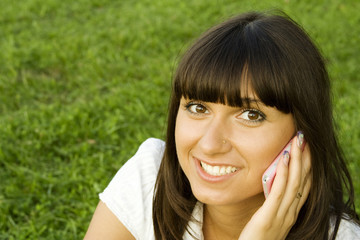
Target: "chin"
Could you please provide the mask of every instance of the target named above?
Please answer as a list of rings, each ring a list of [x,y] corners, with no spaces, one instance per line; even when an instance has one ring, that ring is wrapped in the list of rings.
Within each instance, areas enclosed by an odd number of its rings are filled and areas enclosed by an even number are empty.
[[[208,205],[216,205],[220,206],[229,205],[233,205],[240,204],[249,200],[254,201],[258,201],[262,204],[265,199],[264,194],[262,191],[252,192],[246,193],[243,191],[238,191],[226,192],[213,190],[207,191],[209,190],[197,189],[192,189],[193,193],[195,197],[198,201]]]

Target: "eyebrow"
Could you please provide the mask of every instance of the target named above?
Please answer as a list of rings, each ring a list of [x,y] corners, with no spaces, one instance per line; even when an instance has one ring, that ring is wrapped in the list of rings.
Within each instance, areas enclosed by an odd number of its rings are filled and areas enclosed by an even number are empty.
[[[259,99],[251,98],[241,98],[242,101],[252,103],[261,103],[263,102]]]
[[[259,106],[260,105],[266,106],[261,100],[256,98],[252,98],[244,97],[245,98],[240,98],[241,102],[246,104],[248,105],[255,104]],[[182,98],[189,100],[197,100],[195,99],[187,99],[186,97],[182,96]],[[223,103],[226,105],[227,105],[227,103]],[[203,101],[205,100],[201,100],[199,101]],[[211,100],[210,102],[212,102]],[[214,103],[216,103],[215,101]]]
[[[260,99],[251,97],[241,97],[240,99],[239,97],[237,103],[240,103],[240,105],[236,104],[236,101],[235,104],[229,104],[226,100],[225,103],[217,102],[218,103],[219,103],[230,106],[236,108],[244,108],[242,107],[248,108],[253,106],[257,106],[257,107],[261,108],[265,106],[266,106]],[[216,103],[215,101],[214,103]]]
[[[259,107],[266,107],[266,106],[260,99],[254,98],[241,98],[241,100],[243,103],[249,107],[251,105],[255,105]]]

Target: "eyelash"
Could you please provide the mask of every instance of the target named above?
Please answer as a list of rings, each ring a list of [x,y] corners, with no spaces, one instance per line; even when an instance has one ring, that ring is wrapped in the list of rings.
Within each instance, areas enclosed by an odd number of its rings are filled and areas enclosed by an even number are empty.
[[[260,119],[252,120],[242,119],[242,118],[239,120],[244,121],[248,123],[253,124],[254,124],[254,125],[264,121],[266,120],[266,115],[261,111],[257,109],[251,108],[246,108],[248,109],[243,109],[240,114],[239,116],[240,116],[246,112],[251,112],[249,111],[256,112],[258,115],[259,113]]]
[[[266,120],[266,115],[261,111],[257,109],[251,108],[244,108],[246,109],[242,109],[241,113],[237,116],[240,116],[246,112],[251,111],[256,112],[262,118],[255,120],[249,120],[240,118],[239,120],[246,122],[247,124],[251,124],[255,125],[261,122]],[[191,107],[195,105],[199,105],[203,107],[207,110],[208,109],[205,104],[201,103],[203,102],[198,102],[192,101],[185,104],[184,105],[185,110],[187,110],[190,114],[197,115],[201,115],[204,113],[198,113],[190,110]]]
[[[184,108],[191,114],[195,115],[199,115],[203,113],[200,113],[194,112],[190,110],[190,107],[197,105],[199,105],[203,107],[207,110],[207,108],[203,103],[199,102],[198,102],[190,101],[192,102],[187,102],[189,103],[184,104]]]

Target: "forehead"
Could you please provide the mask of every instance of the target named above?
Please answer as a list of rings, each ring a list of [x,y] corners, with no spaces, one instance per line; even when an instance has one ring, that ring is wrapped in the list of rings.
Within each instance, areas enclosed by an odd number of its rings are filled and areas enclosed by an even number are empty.
[[[180,90],[178,96],[186,98],[186,99],[199,100],[207,102],[219,103],[235,107],[240,107],[244,105],[248,105],[262,102],[252,86],[251,77],[247,76],[247,72],[242,74],[237,78],[229,76],[227,77],[223,76],[222,78],[210,78],[212,77],[206,79],[202,78],[194,80],[188,80],[180,86],[178,90]]]

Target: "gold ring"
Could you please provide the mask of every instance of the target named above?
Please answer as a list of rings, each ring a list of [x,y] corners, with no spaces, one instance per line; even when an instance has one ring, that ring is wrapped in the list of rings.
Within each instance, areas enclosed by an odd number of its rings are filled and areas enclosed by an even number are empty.
[[[302,196],[302,195],[299,191],[296,196],[296,198],[300,199]]]
[[[225,144],[226,144],[226,140],[223,140],[222,143]]]

